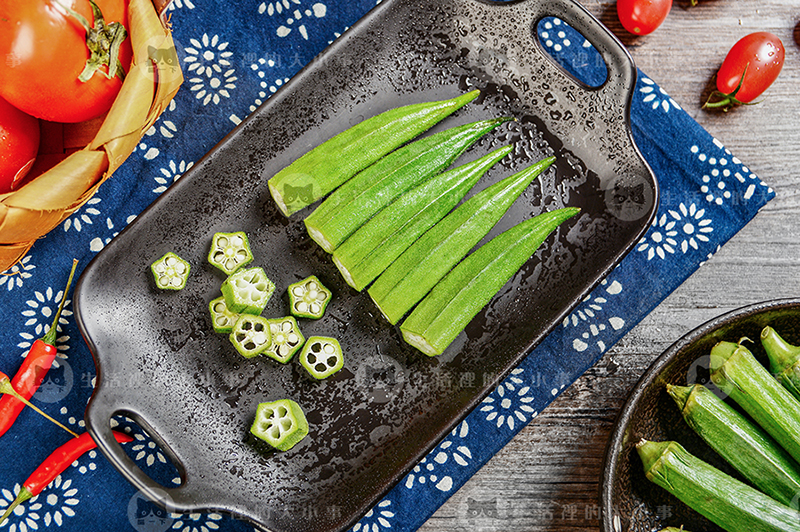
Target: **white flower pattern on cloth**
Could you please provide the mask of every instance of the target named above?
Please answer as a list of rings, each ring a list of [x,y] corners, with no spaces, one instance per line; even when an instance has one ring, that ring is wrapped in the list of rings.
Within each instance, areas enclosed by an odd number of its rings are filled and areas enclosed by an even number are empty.
[[[637,251],[646,252],[648,261],[658,256],[662,260],[679,250],[685,254],[691,249],[699,250],[701,243],[709,242],[708,234],[713,232],[712,220],[705,217],[706,213],[705,209],[700,209],[693,203],[688,206],[681,202],[677,210],[669,210],[654,219],[650,230],[640,240],[637,246]]]
[[[451,459],[457,466],[466,467],[472,458],[472,454],[468,447],[461,441],[469,435],[469,426],[467,421],[463,421],[452,430],[450,434],[438,447],[419,462],[407,476],[405,484],[406,488],[411,489],[416,485],[430,484],[440,491],[449,492],[453,487],[453,478],[449,475],[439,472],[443,465],[445,468]]]
[[[22,332],[18,334],[24,340],[16,345],[27,351],[32,346],[36,339],[44,336],[49,330],[63,296],[63,289],[55,292],[51,286],[42,291],[34,291],[33,298],[26,301],[27,309],[20,313],[27,318],[24,325],[28,327],[33,327],[33,332]],[[56,345],[59,358],[67,358],[65,351],[69,350],[70,335],[57,336]],[[73,314],[69,307],[71,300],[67,298],[57,324],[57,333],[61,331],[61,326],[68,323],[67,318]]]
[[[619,281],[605,279],[600,283],[606,295],[591,293],[562,323],[564,327],[572,326],[576,328],[584,324],[588,324],[588,329],[583,331],[580,335],[575,337],[572,344],[574,349],[580,353],[591,347],[589,342],[594,341],[601,353],[608,347],[603,334],[610,330],[615,331],[622,329],[625,325],[625,320],[617,315],[601,319],[603,308],[608,301],[608,296],[617,296],[623,292],[623,287]]]
[[[395,515],[391,508],[391,501],[387,499],[382,501],[368,511],[360,521],[352,528],[352,532],[379,532],[392,529],[392,526],[390,521]]]
[[[25,280],[33,277],[31,271],[37,267],[33,264],[31,264],[32,258],[31,254],[24,257],[0,276],[0,289],[4,288],[9,291],[23,286]]]
[[[230,98],[230,91],[236,88],[237,77],[229,59],[234,53],[227,50],[230,42],[220,42],[220,38],[217,34],[210,37],[205,32],[199,40],[194,38],[190,39],[191,47],[185,47],[186,56],[183,61],[188,63],[187,74],[192,72],[195,76],[188,79],[190,90],[195,93],[196,99],[201,100],[204,106],[210,103],[219,104],[221,97]]]
[[[259,91],[257,97],[249,108],[250,112],[255,111],[257,107],[261,105],[267,98],[276,92],[284,84],[289,81],[288,77],[279,78],[270,83],[266,81],[267,73],[266,68],[274,68],[280,58],[267,58],[263,57],[251,64],[251,69],[256,72],[259,79]]]
[[[522,377],[524,370],[520,368],[515,368],[506,380],[497,386],[495,390],[483,400],[480,411],[486,413],[486,420],[495,422],[498,429],[505,426],[510,430],[514,430],[516,423],[519,422],[524,424],[537,415],[536,411],[529,405],[535,400],[531,393],[531,386],[527,385]]]
[[[72,486],[72,479],[63,480],[60,474],[48,485],[45,491],[33,497],[13,510],[10,517],[0,525],[0,529],[8,525],[8,532],[25,532],[41,530],[43,524],[46,529],[54,525],[61,527],[64,522],[64,518],[76,516],[74,508],[80,501],[76,497],[78,490]],[[13,491],[3,488],[0,492],[0,513],[4,512],[20,491],[21,486],[16,484]]]
[[[763,187],[767,194],[772,194],[772,188],[767,186],[735,157],[718,139],[714,138],[712,143],[721,153],[714,154],[695,145],[690,148],[691,153],[695,155],[700,162],[708,167],[703,176],[700,190],[704,195],[707,202],[719,205],[730,199],[732,195],[729,184],[730,179],[734,178],[742,184],[750,182],[742,197],[746,200],[751,199],[759,186]]]
[[[642,77],[641,81],[643,85],[639,90],[644,96],[642,101],[651,105],[653,110],[658,109],[660,106],[664,112],[669,112],[672,107],[677,110],[681,110],[681,107],[660,87],[656,85],[654,81],[646,77]]]
[[[258,6],[258,13],[261,14],[265,13],[270,16],[286,16],[284,23],[277,28],[276,33],[279,37],[287,37],[295,26],[303,39],[308,40],[309,38],[308,28],[305,22],[299,23],[304,17],[308,19],[315,18],[324,18],[327,13],[327,7],[324,3],[317,2],[304,10],[301,6],[301,0],[275,0],[277,1],[263,2]]]
[[[188,170],[192,167],[194,163],[182,160],[176,163],[174,160],[170,160],[166,167],[162,167],[159,171],[160,175],[155,176],[154,179],[158,186],[152,190],[154,193],[159,194],[163,193],[169,186],[176,181]]]
[[[96,253],[100,251],[115,237],[119,234],[119,231],[114,231],[115,227],[113,222],[110,218],[106,218],[106,226],[110,233],[104,237],[96,237],[92,239],[89,245],[91,251]],[[129,215],[126,220],[126,225],[131,223],[136,217],[136,215]]]
[[[539,35],[543,40],[546,47],[551,48],[556,52],[560,52],[565,48],[571,46],[571,41],[565,29],[569,27],[565,25],[562,29],[563,20],[554,17],[552,20],[545,21]]]
[[[223,515],[216,513],[192,513],[188,514],[170,514],[171,518],[175,519],[171,529],[182,532],[209,532],[221,529],[218,521],[222,521]]]
[[[84,224],[90,225],[93,224],[93,217],[99,216],[102,212],[96,207],[102,202],[101,198],[94,196],[87,201],[84,206],[64,221],[63,228],[65,232],[69,231],[73,229],[78,232],[82,231]]]

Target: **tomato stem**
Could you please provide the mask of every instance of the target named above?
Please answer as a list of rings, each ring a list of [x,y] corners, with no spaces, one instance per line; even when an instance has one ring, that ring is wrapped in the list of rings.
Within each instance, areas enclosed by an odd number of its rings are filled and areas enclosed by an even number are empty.
[[[82,82],[88,81],[97,71],[109,79],[117,77],[123,82],[125,78],[124,67],[119,58],[120,47],[127,37],[127,31],[122,23],[116,22],[106,24],[100,8],[92,0],[88,0],[93,11],[94,25],[90,25],[89,21],[79,13],[66,5],[56,2],[61,7],[71,16],[79,22],[86,32],[86,46],[91,54],[78,78]],[[107,71],[102,70],[103,65],[107,67]]]
[[[736,88],[731,93],[727,93],[717,90],[712,92],[702,108],[714,109],[721,108],[726,112],[732,107],[738,105],[754,105],[760,102],[742,102],[735,97],[740,90],[742,88],[749,64],[747,63],[740,78]],[[712,101],[713,98],[722,98],[718,101]]]

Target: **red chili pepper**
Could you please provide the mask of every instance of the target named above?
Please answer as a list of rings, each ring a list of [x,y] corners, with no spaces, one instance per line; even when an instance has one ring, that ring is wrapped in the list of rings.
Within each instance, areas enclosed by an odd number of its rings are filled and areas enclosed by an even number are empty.
[[[18,495],[0,518],[0,525],[8,517],[19,504],[37,495],[53,481],[57,476],[63,472],[77,459],[85,453],[97,447],[97,445],[88,432],[84,432],[79,437],[71,439],[56,449],[28,478],[23,484]],[[130,435],[116,431],[112,431],[116,440],[122,444],[134,440]]]
[[[51,327],[43,337],[35,341],[32,346],[19,369],[11,381],[11,385],[16,392],[25,399],[30,399],[36,392],[51,366],[57,354],[56,342],[57,326],[75,271],[78,260],[73,260],[72,268],[62,298]],[[12,394],[6,393],[0,397],[0,437],[10,428],[26,405]]]

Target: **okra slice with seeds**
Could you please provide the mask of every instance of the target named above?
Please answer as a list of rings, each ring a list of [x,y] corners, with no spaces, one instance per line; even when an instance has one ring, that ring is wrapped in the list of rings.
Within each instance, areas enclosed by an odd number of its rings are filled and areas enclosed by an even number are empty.
[[[289,286],[288,291],[291,313],[298,317],[313,319],[318,319],[322,317],[331,299],[332,295],[330,291],[321,283],[317,277],[313,275],[305,279]]]
[[[390,323],[395,324],[418,302],[489,232],[527,187],[536,178],[555,161],[555,157],[549,157],[488,187],[466,201],[432,227],[407,249],[379,276],[368,290],[369,295]]]
[[[259,267],[238,270],[227,278],[220,287],[229,310],[236,313],[257,315],[263,312],[276,286],[266,275],[263,269]]]
[[[698,383],[690,387],[667,385],[667,392],[677,404],[687,424],[727,462],[755,487],[783,504],[791,505],[800,492],[800,475],[797,471],[797,465],[782,448],[775,443],[765,432],[707,388]]]
[[[489,169],[512,150],[514,146],[505,146],[480,158],[434,177],[404,194],[363,225],[333,252],[333,261],[348,284],[360,292],[376,278],[417,239],[455,207]]]
[[[559,209],[541,214],[518,224],[497,236],[468,256],[442,279],[419,304],[402,324],[400,329],[406,342],[429,356],[440,355],[466,326],[469,322],[513,276],[561,223],[577,214],[579,209],[574,207]]]
[[[257,316],[246,314],[242,314],[236,322],[229,336],[231,342],[239,353],[246,358],[252,358],[262,353],[270,347],[271,343],[271,332],[270,325],[267,319],[261,316]]]
[[[767,326],[762,331],[760,336],[762,345],[768,357],[770,364],[770,371],[777,379],[796,399],[800,400],[800,347],[790,344],[784,339],[771,327]]]
[[[673,441],[657,442],[642,440],[635,445],[642,462],[647,479],[665,489],[691,508],[727,531],[774,532],[800,531],[800,525],[797,510],[780,503],[756,489],[730,476],[686,451],[679,443]]]
[[[278,207],[285,216],[289,216],[295,212],[310,205],[331,192],[355,175],[398,147],[408,142],[477,97],[480,91],[476,90],[448,100],[413,104],[388,110],[365,120],[334,136],[311,150],[278,172],[268,180],[269,189]]]
[[[156,285],[159,289],[180,290],[185,287],[191,268],[188,262],[172,252],[168,252],[151,264],[151,270],[154,276]]]
[[[290,449],[302,440],[309,432],[308,422],[302,409],[295,401],[288,399],[281,399],[276,401],[260,403],[256,410],[255,418],[250,430],[251,434],[266,442],[277,450],[286,451]]]
[[[252,262],[253,258],[248,238],[245,233],[240,231],[231,233],[218,232],[213,235],[208,258],[209,263],[218,268],[228,275],[232,274],[241,267]]]
[[[481,137],[510,118],[499,118],[470,123],[445,130],[408,144],[387,155],[355,176],[336,190],[304,220],[309,235],[326,251],[331,253],[362,225],[404,192],[446,169],[452,162]]]
[[[312,377],[319,380],[327,378],[340,370],[344,364],[344,359],[342,350],[338,341],[334,338],[318,336],[308,338],[300,355],[300,363],[308,372]]]
[[[224,296],[220,296],[209,303],[209,311],[214,331],[218,333],[230,333],[232,330],[234,325],[241,315],[230,311],[227,306]]]
[[[294,317],[288,316],[282,318],[268,319],[271,335],[271,344],[264,352],[264,354],[275,360],[284,364],[288,363],[296,353],[304,344],[305,340]]]
[[[710,358],[711,381],[734,401],[785,450],[797,461],[800,461],[800,402],[791,395],[765,368],[744,345],[726,341],[720,341],[711,349]]]

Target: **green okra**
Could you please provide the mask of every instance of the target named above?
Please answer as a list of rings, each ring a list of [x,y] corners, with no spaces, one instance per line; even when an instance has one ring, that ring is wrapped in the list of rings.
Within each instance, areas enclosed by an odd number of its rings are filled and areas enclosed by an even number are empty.
[[[299,317],[313,319],[320,319],[323,315],[332,297],[332,293],[322,284],[316,276],[313,275],[296,283],[289,285],[287,290],[290,304],[290,310],[293,315]]]
[[[230,333],[232,330],[234,325],[241,315],[239,313],[235,313],[228,309],[224,296],[213,299],[209,304],[209,313],[211,317],[212,325],[215,332],[220,333]]]
[[[449,100],[420,103],[394,108],[367,119],[334,136],[311,150],[278,172],[268,180],[269,189],[281,212],[287,216],[315,202],[331,192],[362,170],[393,150],[422,133],[478,96],[479,91],[475,90]]]
[[[721,391],[729,396],[795,460],[800,462],[800,403],[770,375],[766,368],[759,363],[748,349],[741,344],[723,341],[718,343],[712,348],[710,358],[711,380]]]
[[[232,274],[237,270],[252,261],[254,257],[251,251],[249,241],[247,236],[243,231],[230,233],[218,232],[213,235],[208,257],[208,262],[221,270],[228,275]]]
[[[332,253],[351,234],[400,195],[442,171],[475,142],[481,137],[510,118],[499,118],[480,121],[448,129],[413,142],[395,150],[359,173],[336,190],[315,209],[304,221],[309,235],[328,253]]]
[[[259,267],[244,269],[239,269],[223,282],[220,289],[224,297],[227,307],[231,312],[258,315],[264,310],[275,289],[275,285],[266,275],[263,269]]]
[[[667,385],[667,392],[675,401],[688,425],[719,455],[755,487],[783,504],[791,505],[800,494],[800,476],[797,463],[759,427],[746,418],[707,388],[696,383],[692,387]]]
[[[784,387],[796,398],[800,401],[800,346],[791,345],[785,340],[771,327],[767,326],[762,331],[760,335],[762,345],[769,359],[771,372]]]
[[[408,248],[379,276],[368,290],[369,295],[391,324],[396,324],[428,291],[486,235],[534,179],[554,162],[555,157],[549,157],[485,189],[469,199],[432,227]]]
[[[312,336],[306,340],[306,342],[300,355],[300,363],[314,379],[321,380],[327,378],[340,370],[344,365],[344,357],[342,349],[339,343],[334,337]]]
[[[246,358],[252,358],[262,353],[270,347],[271,343],[271,332],[269,323],[267,319],[261,316],[246,314],[242,314],[235,323],[229,335],[229,340],[240,354]]]
[[[250,430],[251,434],[263,440],[276,449],[282,451],[287,451],[302,440],[309,433],[309,426],[302,408],[295,401],[288,399],[281,399],[276,401],[261,403],[257,406],[255,418]]]
[[[513,146],[505,146],[478,159],[438,175],[408,191],[359,228],[333,252],[333,261],[349,285],[360,292],[376,278],[419,237],[441,219],[458,204],[490,168],[512,150]]]
[[[653,442],[642,440],[635,445],[643,464],[646,478],[668,491],[684,503],[708,519],[729,532],[800,532],[800,521],[797,511],[775,500],[756,489],[728,475],[686,451],[678,442]]]
[[[280,318],[270,319],[267,320],[270,328],[271,338],[271,343],[263,353],[267,356],[281,363],[286,364],[292,359],[296,352],[300,350],[305,342],[305,340],[294,317],[290,316]]]
[[[190,264],[185,260],[173,252],[168,252],[151,264],[151,272],[153,273],[156,285],[159,289],[180,290],[185,287],[191,268]]]
[[[434,286],[400,326],[405,341],[427,355],[432,356],[441,354],[472,319],[512,277],[560,224],[578,213],[579,208],[563,208],[536,216],[518,224],[494,238],[467,257]]]

